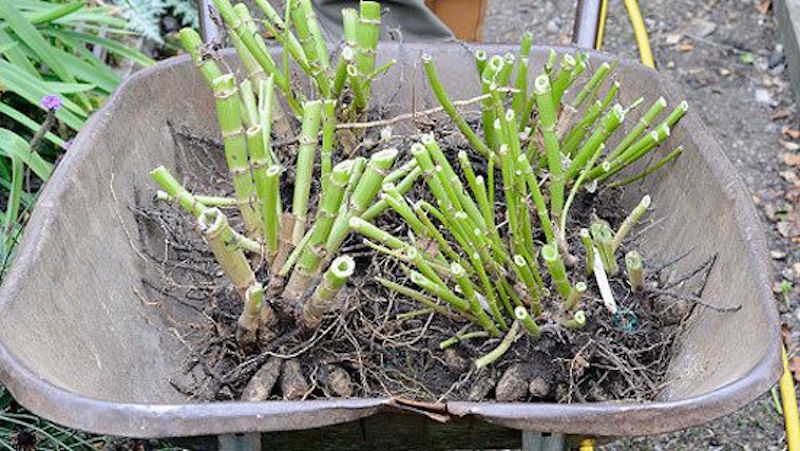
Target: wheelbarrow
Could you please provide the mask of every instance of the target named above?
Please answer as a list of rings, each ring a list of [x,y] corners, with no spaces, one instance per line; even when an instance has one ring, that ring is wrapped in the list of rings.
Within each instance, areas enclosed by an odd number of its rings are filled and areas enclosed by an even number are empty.
[[[765,239],[747,192],[738,175],[696,113],[690,111],[668,140],[670,148],[681,144],[686,151],[671,170],[647,178],[642,182],[661,215],[658,227],[645,230],[642,238],[649,252],[665,259],[696,249],[674,267],[677,273],[697,265],[702,255],[717,254],[717,263],[708,280],[703,296],[721,307],[741,307],[732,313],[696,308],[678,342],[660,398],[649,403],[609,402],[583,404],[454,402],[431,406],[389,398],[197,403],[175,390],[168,381],[189,352],[171,330],[170,321],[136,295],[152,266],[138,249],[147,231],[138,228],[131,208],[154,190],[147,171],[157,162],[173,167],[181,152],[170,131],[170,123],[206,135],[217,130],[212,95],[188,56],[165,61],[132,76],[86,125],[41,194],[10,271],[0,291],[0,378],[21,405],[51,421],[94,433],[147,438],[185,438],[179,442],[194,449],[258,449],[258,445],[322,449],[441,448],[518,447],[524,436],[527,449],[542,449],[543,444],[564,448],[574,436],[607,438],[664,433],[701,424],[737,410],[769,389],[782,373],[778,317],[770,289],[771,278]],[[375,83],[375,103],[389,107],[388,116],[436,106],[436,99],[425,89],[424,76],[415,63],[424,51],[439,63],[441,79],[455,99],[479,95],[479,81],[473,71],[461,70],[473,54],[461,44],[452,43],[386,43],[379,46],[378,61],[397,60],[396,68]],[[660,93],[672,104],[680,101],[672,84],[661,75],[633,61],[618,60],[617,75],[625,88],[621,103]],[[533,66],[544,63],[548,49],[536,47],[530,60]],[[594,65],[617,59],[607,54],[589,52]],[[504,45],[475,45],[493,54],[513,48]],[[225,54],[235,68],[233,52]],[[628,208],[637,200],[623,199]]]

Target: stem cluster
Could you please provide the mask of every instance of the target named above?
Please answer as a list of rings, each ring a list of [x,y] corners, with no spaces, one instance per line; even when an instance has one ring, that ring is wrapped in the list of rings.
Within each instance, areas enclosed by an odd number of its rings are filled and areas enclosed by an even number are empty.
[[[468,320],[478,331],[461,331],[458,336],[442,344],[443,348],[466,338],[504,336],[499,347],[476,361],[479,368],[499,358],[519,335],[525,332],[537,341],[546,322],[570,329],[585,327],[587,316],[580,306],[587,293],[587,277],[599,272],[598,287],[607,306],[615,304],[605,296],[609,290],[607,276],[618,274],[616,253],[626,235],[641,220],[651,201],[647,195],[615,233],[609,224],[600,221],[579,233],[570,233],[569,210],[582,186],[591,191],[663,144],[689,106],[683,101],[662,123],[655,122],[667,103],[660,97],[631,130],[617,140],[615,133],[642,99],[627,107],[615,102],[621,83],[610,79],[614,66],[603,62],[582,85],[578,81],[589,66],[588,54],[555,56],[555,52],[528,89],[530,35],[524,35],[519,55],[490,55],[478,50],[475,61],[485,98],[481,113],[481,130],[474,130],[456,108],[439,78],[433,59],[426,55],[421,59],[431,90],[475,152],[460,152],[455,160],[444,153],[432,135],[424,135],[411,149],[430,195],[414,202],[404,197],[391,182],[382,187],[381,200],[405,222],[411,234],[410,239],[399,238],[361,219],[349,221],[352,229],[362,235],[367,245],[400,261],[408,284],[380,278],[381,285],[418,301],[435,312]],[[641,257],[635,251],[626,257],[631,288],[639,290],[642,284]],[[572,254],[583,248],[587,258],[585,274],[573,271],[578,260]],[[664,160],[675,158],[674,152]]]
[[[267,17],[262,23],[283,46],[284,58],[280,65],[274,61],[251,14],[244,4],[231,5],[229,0],[214,0],[248,76],[238,84],[234,75],[223,73],[194,30],[182,29],[180,39],[214,93],[226,159],[234,189],[233,197],[191,194],[162,166],[150,173],[161,188],[156,199],[176,202],[192,215],[216,259],[241,296],[244,305],[236,333],[242,346],[273,338],[274,304],[296,318],[298,325],[306,329],[317,328],[323,315],[333,308],[337,293],[356,269],[352,257],[336,256],[350,231],[350,224],[368,213],[372,219],[388,207],[376,198],[385,180],[397,181],[397,196],[409,190],[421,173],[413,160],[392,172],[399,151],[390,147],[366,157],[344,159],[334,151],[346,146],[335,132],[338,118],[354,118],[367,107],[373,78],[392,65],[374,68],[380,21],[380,4],[362,0],[360,11],[344,10],[343,18],[347,40],[337,62],[333,63],[309,0],[288,0],[283,19],[267,0],[255,1]],[[290,134],[299,129],[293,171],[287,171],[273,148],[273,135]],[[295,89],[288,70],[289,56],[313,82],[314,92],[307,95]],[[232,227],[223,209],[236,209],[246,229],[240,233]],[[282,177],[294,173],[292,200],[281,198]],[[256,271],[261,265],[269,269],[270,281],[265,284],[257,280]],[[315,176],[320,179],[316,209],[311,203]],[[275,98],[274,90],[282,94],[285,105]],[[292,116],[284,114],[285,106],[292,110]],[[353,94],[345,95],[345,87]]]

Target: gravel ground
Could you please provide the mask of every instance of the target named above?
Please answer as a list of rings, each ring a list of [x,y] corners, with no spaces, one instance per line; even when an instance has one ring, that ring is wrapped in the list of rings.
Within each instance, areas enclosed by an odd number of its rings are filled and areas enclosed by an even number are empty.
[[[798,169],[798,117],[789,82],[775,19],[771,10],[763,11],[768,2],[757,0],[649,0],[641,3],[658,68],[676,81],[693,108],[697,109],[743,177],[761,214],[773,261],[776,295],[780,300],[782,319],[792,333],[791,353],[796,354],[800,325],[800,221]],[[767,394],[740,411],[702,426],[675,433],[652,437],[625,439],[609,445],[608,449],[728,449],[778,450],[786,447],[782,419],[774,409],[771,396]],[[515,42],[525,29],[531,29],[539,44],[564,44],[570,41],[575,1],[491,0],[485,24],[486,42]],[[631,58],[638,56],[622,1],[610,0],[604,51]],[[781,281],[788,292],[780,293]]]

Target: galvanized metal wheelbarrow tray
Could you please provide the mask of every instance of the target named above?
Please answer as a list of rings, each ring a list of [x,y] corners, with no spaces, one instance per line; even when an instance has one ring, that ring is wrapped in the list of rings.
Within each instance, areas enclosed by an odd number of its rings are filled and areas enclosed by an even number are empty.
[[[150,264],[138,255],[139,231],[129,208],[154,190],[147,171],[157,163],[173,167],[178,152],[167,124],[168,120],[204,135],[217,135],[212,95],[188,57],[173,58],[132,76],[82,130],[44,190],[29,223],[12,269],[0,291],[0,380],[23,406],[48,419],[84,431],[134,437],[185,437],[254,432],[299,431],[264,437],[265,443],[287,444],[298,437],[306,447],[449,446],[513,446],[520,438],[506,429],[606,437],[656,434],[701,424],[740,408],[768,390],[781,374],[777,311],[770,291],[770,273],[764,235],[743,183],[696,113],[691,110],[671,136],[666,146],[684,145],[685,151],[674,167],[646,179],[641,188],[652,196],[658,225],[643,234],[648,255],[674,257],[694,247],[695,251],[680,263],[676,271],[696,265],[704,255],[719,254],[703,297],[720,306],[742,306],[731,314],[696,308],[670,363],[669,380],[660,400],[646,403],[611,402],[590,404],[494,403],[449,402],[436,408],[412,406],[388,398],[293,401],[194,403],[169,386],[168,379],[186,353],[156,309],[142,303],[135,292]],[[417,64],[422,52],[431,53],[453,98],[467,98],[480,94],[470,51],[458,43],[430,45],[381,45],[378,60],[397,58],[399,64],[376,84],[376,104],[391,104],[392,114],[436,106]],[[665,77],[632,61],[621,60],[617,72],[624,89],[623,104],[641,96],[651,100],[663,94],[672,105],[680,100]],[[531,67],[540,67],[547,49],[535,48]],[[607,54],[592,53],[593,65],[613,58]],[[506,46],[477,46],[491,53],[511,50]]]

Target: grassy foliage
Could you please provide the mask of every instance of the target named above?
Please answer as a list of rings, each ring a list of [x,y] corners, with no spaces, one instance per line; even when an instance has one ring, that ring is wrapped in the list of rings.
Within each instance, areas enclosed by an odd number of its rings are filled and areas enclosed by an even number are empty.
[[[112,64],[126,58],[144,67],[153,61],[139,51],[119,42],[118,38],[131,35],[126,21],[117,15],[117,8],[110,6],[88,6],[85,1],[65,2],[48,2],[37,0],[5,0],[0,11],[0,187],[5,196],[5,207],[0,219],[2,226],[0,244],[0,278],[5,271],[21,231],[20,224],[33,204],[38,188],[47,180],[53,169],[53,162],[70,144],[69,140],[121,81]],[[48,96],[56,96],[59,101],[53,112],[41,101]],[[30,142],[41,130],[42,136]],[[55,116],[47,121],[48,114]]]

